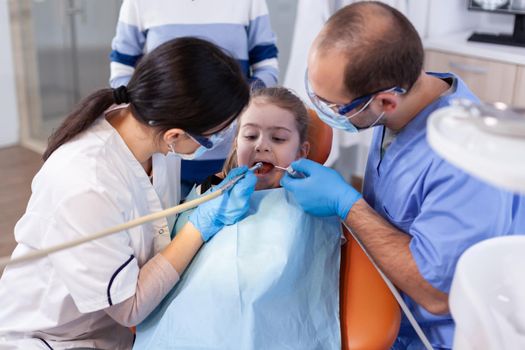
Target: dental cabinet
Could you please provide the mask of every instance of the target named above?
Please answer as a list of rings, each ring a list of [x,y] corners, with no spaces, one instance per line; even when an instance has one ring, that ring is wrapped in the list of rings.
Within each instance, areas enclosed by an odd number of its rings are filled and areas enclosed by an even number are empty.
[[[425,61],[424,66],[426,71],[452,72],[460,76],[475,94],[482,100],[488,102],[503,102],[518,107],[525,107],[525,48],[479,43],[468,42],[467,38],[472,33],[468,32],[436,38],[429,38],[424,41],[425,55]]]

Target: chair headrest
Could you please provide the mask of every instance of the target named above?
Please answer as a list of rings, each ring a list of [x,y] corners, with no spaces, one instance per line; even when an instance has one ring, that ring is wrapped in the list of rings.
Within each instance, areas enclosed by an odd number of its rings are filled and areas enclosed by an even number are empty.
[[[310,151],[307,158],[321,164],[325,163],[330,153],[332,144],[333,132],[332,128],[320,119],[315,111],[311,109],[308,109],[308,113],[310,118],[310,122],[308,130],[308,134],[307,138],[310,144]]]

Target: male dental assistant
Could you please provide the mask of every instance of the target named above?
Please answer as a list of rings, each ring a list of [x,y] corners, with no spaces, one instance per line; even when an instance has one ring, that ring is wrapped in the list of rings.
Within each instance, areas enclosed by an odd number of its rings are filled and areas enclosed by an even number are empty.
[[[454,325],[448,310],[448,294],[458,257],[470,246],[484,239],[525,230],[518,225],[520,198],[479,181],[446,162],[431,150],[426,140],[426,122],[430,113],[439,108],[449,105],[451,100],[461,98],[477,101],[466,85],[454,74],[423,73],[423,47],[416,30],[400,12],[379,2],[360,2],[345,7],[331,17],[313,43],[308,59],[306,86],[311,100],[323,121],[333,127],[353,132],[376,125],[366,169],[363,197],[335,171],[304,159],[292,163],[292,168],[307,175],[304,179],[283,177],[281,183],[296,199],[307,212],[321,216],[339,215],[360,239],[381,269],[402,292],[406,301],[435,349],[451,349]],[[394,349],[419,349],[423,346],[408,323],[404,318]]]

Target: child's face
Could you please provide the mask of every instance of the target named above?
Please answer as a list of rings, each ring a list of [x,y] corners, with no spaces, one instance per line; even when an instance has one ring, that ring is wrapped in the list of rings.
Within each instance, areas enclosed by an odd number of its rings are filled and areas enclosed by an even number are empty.
[[[263,167],[256,172],[258,180],[256,187],[257,190],[279,187],[280,180],[284,172],[272,166],[276,165],[287,168],[295,159],[306,156],[309,148],[307,141],[301,144],[294,115],[289,111],[263,101],[256,101],[251,103],[240,118],[239,133],[237,139],[237,161],[240,166],[245,165],[249,167],[258,162],[263,162]]]

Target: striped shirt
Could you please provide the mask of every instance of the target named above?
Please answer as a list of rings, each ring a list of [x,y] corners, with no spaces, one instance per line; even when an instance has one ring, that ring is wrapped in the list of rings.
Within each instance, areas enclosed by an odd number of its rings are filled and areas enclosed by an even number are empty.
[[[223,48],[238,61],[242,70],[250,82],[272,87],[277,83],[278,71],[276,40],[271,28],[266,1],[260,0],[124,0],[121,8],[115,36],[112,42],[110,86],[115,87],[127,84],[139,59],[145,54],[168,40],[184,36],[194,36],[210,41]]]

